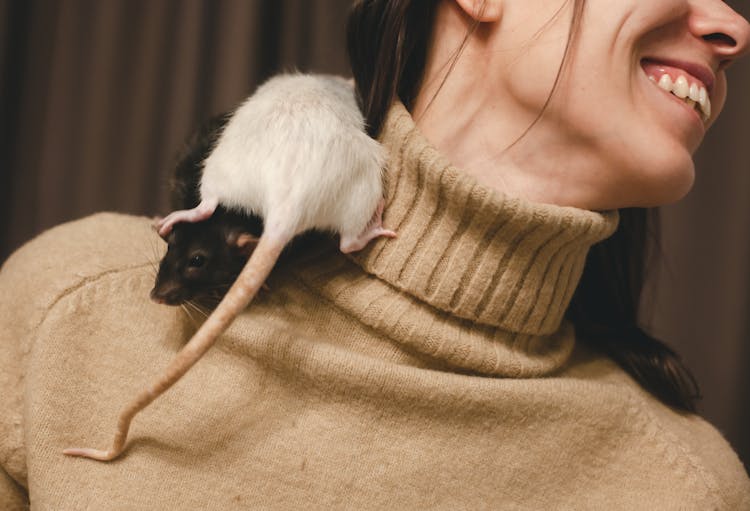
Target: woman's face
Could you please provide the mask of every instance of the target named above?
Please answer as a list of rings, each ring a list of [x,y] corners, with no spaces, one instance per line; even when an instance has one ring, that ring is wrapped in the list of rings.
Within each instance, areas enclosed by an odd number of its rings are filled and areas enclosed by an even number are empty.
[[[748,23],[721,0],[587,0],[584,5],[581,22],[566,65],[542,119],[504,155],[507,169],[516,164],[533,172],[535,165],[556,165],[562,169],[552,176],[546,169],[538,172],[564,181],[567,171],[583,197],[548,201],[599,209],[633,206],[652,206],[676,201],[689,191],[694,179],[693,154],[703,138],[705,131],[722,109],[726,96],[725,67],[748,50],[750,31]],[[480,26],[461,59],[485,59],[480,79],[474,80],[475,96],[468,104],[484,102],[479,116],[487,130],[492,123],[487,110],[496,112],[498,140],[514,141],[512,133],[520,134],[536,117],[549,97],[567,43],[574,1],[557,0],[489,0]],[[473,13],[479,3],[471,0],[455,0],[464,13]],[[510,174],[504,183],[515,182]]]

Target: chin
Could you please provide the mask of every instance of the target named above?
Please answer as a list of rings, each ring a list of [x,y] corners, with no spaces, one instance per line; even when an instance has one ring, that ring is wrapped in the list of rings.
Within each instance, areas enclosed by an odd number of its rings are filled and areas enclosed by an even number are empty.
[[[639,191],[640,197],[636,197],[636,207],[654,207],[672,204],[684,198],[692,188],[695,180],[695,167],[693,159],[689,157],[681,161],[672,160],[669,166],[661,165],[650,174],[643,176],[642,184]]]

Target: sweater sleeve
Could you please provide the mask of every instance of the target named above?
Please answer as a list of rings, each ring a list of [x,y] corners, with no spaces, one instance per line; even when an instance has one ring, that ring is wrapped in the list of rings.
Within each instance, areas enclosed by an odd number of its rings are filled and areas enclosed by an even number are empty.
[[[52,306],[64,295],[87,281],[107,272],[154,260],[162,248],[147,219],[104,213],[56,227],[42,234],[19,249],[6,260],[0,271],[0,500],[0,509],[22,509],[28,507],[28,488],[26,447],[24,443],[24,402],[26,374],[24,369],[34,349],[37,329]]]

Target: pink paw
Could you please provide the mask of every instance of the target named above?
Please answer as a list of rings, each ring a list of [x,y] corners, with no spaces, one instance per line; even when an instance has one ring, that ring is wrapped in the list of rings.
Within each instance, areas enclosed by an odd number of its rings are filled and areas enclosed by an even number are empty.
[[[218,205],[218,200],[212,199],[202,201],[199,205],[192,209],[188,210],[180,210],[171,213],[156,223],[156,228],[160,236],[165,239],[169,234],[175,224],[183,222],[193,223],[202,221],[211,217]]]
[[[351,236],[342,236],[340,242],[340,249],[342,253],[348,253],[358,251],[365,247],[371,240],[381,236],[384,237],[394,238],[397,236],[396,232],[382,227],[382,216],[385,200],[381,199],[376,210],[368,224],[362,233],[355,237]]]

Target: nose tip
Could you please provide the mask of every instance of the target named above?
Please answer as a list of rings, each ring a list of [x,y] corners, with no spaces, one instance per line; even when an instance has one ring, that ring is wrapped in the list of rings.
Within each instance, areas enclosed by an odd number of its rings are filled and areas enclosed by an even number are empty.
[[[167,287],[163,286],[154,288],[150,293],[151,300],[158,304],[175,305],[179,305],[189,298],[189,294],[187,294],[186,290],[178,285],[171,287]]]
[[[739,19],[737,30],[738,36],[736,39],[738,46],[738,57],[746,55],[750,50],[750,22],[742,16],[738,15],[737,16]]]
[[[726,21],[726,34],[730,40],[715,44],[716,50],[721,55],[729,57],[733,60],[741,57],[747,54],[750,50],[750,23],[742,16],[732,10],[731,18]]]
[[[156,288],[155,288],[151,290],[150,295],[150,299],[154,302],[158,304],[163,304],[165,303],[165,299],[161,296],[158,293]]]
[[[717,0],[707,0],[697,4],[691,20],[692,29],[695,35],[700,37],[710,45],[724,68],[732,61],[745,55],[750,51],[750,22],[724,2]]]

